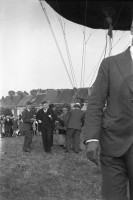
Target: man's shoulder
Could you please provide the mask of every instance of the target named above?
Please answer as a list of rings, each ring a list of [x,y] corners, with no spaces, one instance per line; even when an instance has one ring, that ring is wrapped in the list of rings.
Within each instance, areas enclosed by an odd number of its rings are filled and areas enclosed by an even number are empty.
[[[49,109],[48,108],[47,113],[51,115],[56,116],[56,114],[53,110]]]
[[[113,61],[114,60],[124,58],[122,57],[129,53],[129,52],[130,51],[128,47],[126,50],[115,55],[112,55],[107,57],[103,59],[104,62]]]
[[[83,111],[80,109],[74,109],[70,112],[73,113],[78,114],[82,114]]]
[[[38,110],[37,113],[38,113],[42,112],[43,109],[42,108]]]
[[[22,112],[22,113],[26,113],[27,111],[26,107]]]

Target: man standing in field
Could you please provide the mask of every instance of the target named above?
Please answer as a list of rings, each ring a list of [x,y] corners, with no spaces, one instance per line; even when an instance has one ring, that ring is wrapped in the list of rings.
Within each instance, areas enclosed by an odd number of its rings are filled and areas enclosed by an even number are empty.
[[[32,104],[29,100],[26,105],[26,109],[22,112],[23,128],[24,134],[25,135],[24,138],[23,151],[25,152],[29,152],[31,151],[32,135],[32,126],[34,119],[34,115],[35,113],[31,110],[31,106]]]
[[[132,45],[125,51],[117,55],[106,58],[101,63],[97,77],[93,87],[91,96],[89,98],[88,107],[86,112],[84,133],[86,146],[87,154],[88,159],[98,164],[100,155],[101,166],[102,176],[102,195],[104,200],[128,200],[127,189],[127,185],[129,182],[130,196],[130,200],[133,200],[133,42]],[[133,35],[133,23],[132,21],[131,32],[132,37]],[[101,154],[98,153],[101,148]],[[106,102],[106,108],[104,107]]]

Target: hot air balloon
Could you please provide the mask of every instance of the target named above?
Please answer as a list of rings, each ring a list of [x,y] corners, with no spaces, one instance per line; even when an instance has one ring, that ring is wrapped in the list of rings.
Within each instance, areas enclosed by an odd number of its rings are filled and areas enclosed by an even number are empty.
[[[131,26],[131,24],[133,17],[133,2],[131,1],[105,1],[79,0],[38,0],[44,3],[45,2],[57,13],[61,16],[70,21],[89,28],[96,29],[101,29],[108,30],[108,35],[110,40],[109,44],[109,55],[111,55],[112,46],[111,40],[113,37],[113,30],[125,31],[129,31]],[[83,85],[85,84],[81,84],[80,87]],[[83,79],[82,76],[81,79]]]
[[[67,19],[73,22],[84,25],[91,28],[96,29],[106,29],[121,30],[129,30],[130,28],[133,15],[133,2],[131,1],[103,1],[77,0],[72,1],[74,0],[69,1],[65,0],[46,0],[47,3],[57,12],[62,16]]]

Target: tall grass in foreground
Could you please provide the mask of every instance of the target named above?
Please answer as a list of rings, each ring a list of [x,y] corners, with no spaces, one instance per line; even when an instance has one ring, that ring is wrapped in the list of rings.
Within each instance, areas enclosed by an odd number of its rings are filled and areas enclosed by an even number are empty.
[[[67,154],[57,145],[53,145],[53,154],[51,155],[46,154],[43,149],[41,137],[39,136],[34,136],[33,140],[32,149],[31,153],[23,153],[22,150],[23,141],[24,137],[1,138],[0,143],[0,149],[1,147],[0,156],[0,200],[101,200],[100,192],[101,188],[101,176],[98,172],[96,166],[92,163],[87,160],[84,150],[77,154],[71,153]]]

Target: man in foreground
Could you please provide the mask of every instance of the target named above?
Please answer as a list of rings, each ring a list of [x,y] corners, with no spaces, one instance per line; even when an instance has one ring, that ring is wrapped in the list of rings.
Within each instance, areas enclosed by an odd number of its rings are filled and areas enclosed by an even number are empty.
[[[90,96],[87,110],[85,120],[84,134],[87,152],[87,158],[97,164],[99,163],[99,154],[100,156],[102,176],[102,195],[104,200],[127,200],[127,185],[129,181],[130,196],[130,200],[133,200],[133,46],[131,45],[126,51],[114,56],[109,57],[104,59],[101,64],[96,80],[93,87],[91,96]],[[131,35],[133,35],[133,25],[132,23],[131,31]],[[106,108],[104,109],[105,104],[106,104]],[[101,154],[99,152],[101,148]]]

